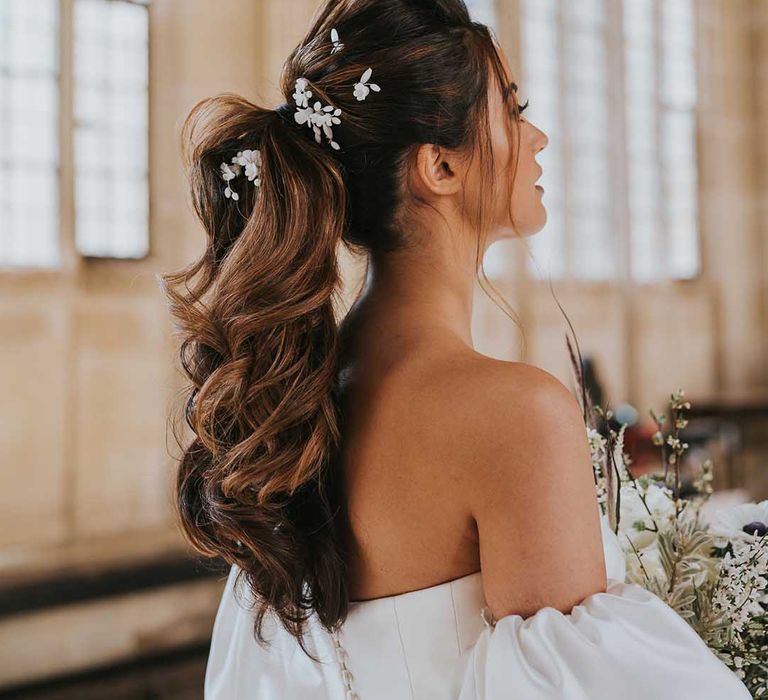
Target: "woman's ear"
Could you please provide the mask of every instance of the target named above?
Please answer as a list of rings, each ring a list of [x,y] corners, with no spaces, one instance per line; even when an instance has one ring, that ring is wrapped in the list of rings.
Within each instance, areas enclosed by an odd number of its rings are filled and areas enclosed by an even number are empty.
[[[435,144],[421,144],[417,151],[413,176],[414,180],[413,185],[418,194],[446,195],[455,193],[460,187],[461,162],[456,153]]]

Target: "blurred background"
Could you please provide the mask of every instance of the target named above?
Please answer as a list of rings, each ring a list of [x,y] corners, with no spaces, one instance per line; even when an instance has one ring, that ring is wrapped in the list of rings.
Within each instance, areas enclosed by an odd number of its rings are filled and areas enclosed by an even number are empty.
[[[204,240],[189,203],[178,147],[179,125],[195,101],[231,90],[268,107],[284,101],[277,88],[282,62],[303,35],[319,0],[0,0],[0,677],[0,698],[200,698],[208,644],[225,571],[191,557],[175,527],[171,495],[176,447],[167,422],[182,386],[168,314],[155,275],[191,262]],[[768,499],[768,65],[768,0],[475,0],[468,3],[475,18],[492,26],[518,78],[520,103],[531,100],[526,116],[549,135],[550,144],[539,156],[549,222],[529,241],[531,256],[519,241],[496,242],[485,255],[486,275],[520,320],[518,328],[478,287],[473,331],[476,348],[488,355],[542,366],[573,388],[563,320],[552,290],[574,324],[593,394],[627,427],[627,446],[639,473],[659,465],[649,410],[664,411],[670,393],[681,386],[692,404],[685,436],[692,470],[706,458],[714,460],[716,497],[733,502]],[[360,285],[363,262],[344,255],[345,298],[350,302]]]

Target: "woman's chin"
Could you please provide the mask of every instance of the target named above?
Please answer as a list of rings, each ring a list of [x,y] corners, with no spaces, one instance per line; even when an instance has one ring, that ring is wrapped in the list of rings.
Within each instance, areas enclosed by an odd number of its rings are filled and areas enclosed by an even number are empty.
[[[500,227],[496,229],[492,242],[499,240],[521,238],[534,235],[539,232],[545,227],[547,220],[547,211],[542,205],[534,218],[533,216],[517,222],[517,226],[511,225]]]
[[[540,208],[540,215],[536,224],[532,229],[531,235],[539,232],[546,226],[548,216],[546,207],[542,204]]]
[[[546,209],[542,208],[543,214],[534,221],[526,222],[526,226],[521,226],[519,230],[519,235],[522,237],[530,237],[542,231],[546,225],[547,219]]]

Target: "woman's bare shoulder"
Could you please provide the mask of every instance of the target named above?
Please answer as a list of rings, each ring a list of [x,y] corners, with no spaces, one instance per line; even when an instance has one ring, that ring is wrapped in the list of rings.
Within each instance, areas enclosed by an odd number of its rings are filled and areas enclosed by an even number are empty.
[[[595,488],[585,424],[577,398],[558,378],[546,371],[525,363],[479,362],[469,374],[473,380],[460,392],[466,400],[457,401],[448,431],[454,446],[464,444],[463,468],[457,468],[455,489],[477,526],[486,599],[497,618],[512,611],[526,615],[547,605],[566,611],[588,594],[605,588],[605,573]]]
[[[454,381],[454,399],[446,410],[446,423],[456,440],[464,443],[467,450],[475,453],[484,466],[479,473],[489,469],[494,472],[497,463],[512,475],[530,461],[543,441],[556,444],[559,450],[572,456],[578,454],[581,463],[587,455],[586,427],[580,404],[573,392],[554,375],[543,369],[526,363],[505,361],[482,356],[467,359],[465,371],[457,372]]]
[[[503,448],[499,439],[527,445],[540,437],[543,422],[570,419],[571,424],[579,418],[580,409],[574,395],[557,377],[543,369],[526,363],[500,360],[474,352],[464,352],[442,357],[411,382],[408,391],[412,408],[428,418],[419,424],[424,442],[438,458],[437,462],[460,471],[472,470],[472,465],[487,458],[487,454]]]
[[[539,367],[522,362],[500,360],[475,353],[456,358],[455,367],[445,367],[442,373],[443,388],[449,394],[442,397],[447,410],[456,416],[457,407],[462,418],[472,424],[502,422],[517,414],[525,415],[533,402],[544,410],[550,407],[553,417],[565,404],[578,408],[578,403],[572,392],[554,375]]]

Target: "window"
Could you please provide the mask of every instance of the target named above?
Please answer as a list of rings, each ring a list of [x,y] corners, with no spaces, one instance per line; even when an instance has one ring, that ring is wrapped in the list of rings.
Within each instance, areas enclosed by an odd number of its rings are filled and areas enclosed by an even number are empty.
[[[145,2],[127,0],[0,0],[0,265],[57,268],[61,258],[60,242],[63,223],[59,199],[65,186],[74,190],[75,242],[78,254],[97,257],[134,258],[145,256],[149,250],[148,115],[148,8]],[[71,51],[59,51],[62,35],[73,36]],[[72,146],[72,153],[63,153],[59,138],[60,132]],[[61,112],[63,105],[72,103],[73,117]],[[61,181],[73,171],[74,183]],[[61,94],[71,84],[73,95]],[[62,161],[74,167],[62,169]],[[72,133],[62,132],[72,124]]]
[[[59,23],[58,0],[0,0],[0,265],[55,267],[59,261],[58,237],[59,223],[58,178],[59,169],[58,104],[59,65],[57,44]]]
[[[149,243],[148,228],[148,8],[140,4],[119,0],[75,0],[74,11],[74,121],[76,232],[76,247],[82,255],[114,257],[141,257],[147,254]]]
[[[693,0],[666,0],[662,3],[645,2],[625,2],[624,26],[626,73],[625,87],[630,203],[630,230],[632,276],[641,280],[651,280],[661,277],[686,278],[695,276],[699,270],[695,133],[696,83]]]
[[[637,0],[615,3],[604,0],[581,0],[577,3],[560,0],[523,0],[522,8],[523,91],[532,97],[528,117],[549,135],[549,146],[536,157],[542,167],[548,220],[544,230],[529,241],[544,276],[604,280],[628,277],[641,283],[695,277],[700,267],[697,222],[695,127],[696,84],[693,1],[689,0]],[[540,277],[539,268],[528,261],[529,273]]]

